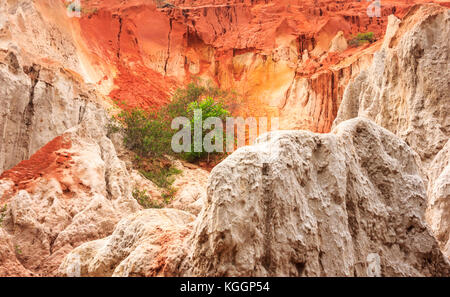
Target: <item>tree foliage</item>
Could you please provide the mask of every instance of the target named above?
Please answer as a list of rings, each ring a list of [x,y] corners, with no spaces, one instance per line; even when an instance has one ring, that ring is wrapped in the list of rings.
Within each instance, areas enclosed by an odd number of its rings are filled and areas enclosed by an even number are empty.
[[[362,45],[365,43],[372,43],[374,40],[374,34],[375,33],[371,32],[362,33],[361,32],[359,33],[351,39],[350,38],[349,44],[350,46],[355,47]]]

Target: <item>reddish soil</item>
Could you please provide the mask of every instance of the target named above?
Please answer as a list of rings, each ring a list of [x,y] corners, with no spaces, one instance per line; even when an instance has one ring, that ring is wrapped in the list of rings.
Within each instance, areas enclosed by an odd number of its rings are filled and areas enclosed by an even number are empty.
[[[40,177],[50,177],[58,174],[58,168],[69,168],[71,165],[71,154],[63,151],[71,148],[71,144],[70,140],[66,139],[65,135],[63,135],[55,138],[39,150],[28,160],[24,160],[11,169],[4,172],[0,175],[0,179],[8,179],[14,182],[14,187],[13,191],[16,191],[30,188],[35,180]]]

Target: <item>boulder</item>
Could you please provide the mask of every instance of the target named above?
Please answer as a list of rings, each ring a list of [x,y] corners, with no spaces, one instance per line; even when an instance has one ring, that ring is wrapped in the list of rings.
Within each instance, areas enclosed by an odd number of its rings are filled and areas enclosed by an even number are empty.
[[[125,218],[118,223],[112,235],[106,238],[86,243],[73,250],[65,259],[59,269],[59,275],[64,276],[119,276],[123,277],[132,276],[163,276],[168,255],[181,247],[184,239],[190,233],[195,216],[186,212],[173,209],[148,209],[136,213]]]

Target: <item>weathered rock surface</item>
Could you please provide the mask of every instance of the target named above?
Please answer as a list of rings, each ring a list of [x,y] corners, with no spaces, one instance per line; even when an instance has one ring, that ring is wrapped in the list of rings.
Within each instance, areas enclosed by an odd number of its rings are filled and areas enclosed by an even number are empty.
[[[439,242],[444,253],[450,258],[450,139],[442,150],[437,155],[431,164],[428,174],[428,200],[427,219],[435,235]]]
[[[426,193],[415,159],[415,153],[408,145],[393,134],[370,121],[358,118],[343,123],[335,128],[331,134],[320,135],[304,131],[273,132],[259,138],[256,145],[239,149],[214,169],[211,174],[206,207],[200,214],[192,235],[187,241],[190,252],[180,267],[184,275],[264,276],[276,275],[305,276],[332,276],[336,275],[355,276],[414,276],[449,275],[450,267],[425,223]]]
[[[347,88],[335,124],[357,116],[367,117],[404,139],[420,156],[424,163],[429,163],[450,138],[450,96],[448,90],[450,83],[450,40],[446,37],[450,36],[450,10],[437,5],[423,5],[414,7],[408,14],[402,22],[391,15],[385,39],[382,48],[375,56],[371,67],[359,75]]]
[[[29,160],[24,160],[14,167],[0,175],[0,208],[2,220],[0,258],[6,271],[0,270],[0,275],[54,275],[66,255],[76,247],[86,242],[103,238],[111,234],[119,220],[142,209],[131,195],[134,189],[146,190],[153,200],[161,199],[161,190],[134,170],[128,170],[124,162],[119,159],[113,143],[106,135],[107,116],[103,111],[96,114],[87,114],[80,124],[57,137],[35,153]],[[175,164],[182,172],[172,185],[178,190],[169,207],[184,209],[196,214],[202,206],[208,173],[204,169],[184,167],[179,161]],[[174,221],[155,215],[150,218],[155,226],[167,224]],[[174,210],[165,210],[161,213],[178,214],[182,218],[193,218],[192,214]],[[183,231],[184,236],[190,232]],[[5,204],[7,209],[2,211]]]
[[[191,213],[197,215],[203,206],[206,195],[206,191],[209,172],[196,165],[183,162],[169,157],[171,159],[170,164],[182,172],[173,176],[174,180],[172,187],[176,192],[167,207],[183,210]],[[150,180],[146,178],[137,170],[133,168],[133,163],[134,153],[130,152],[123,144],[123,136],[119,133],[113,133],[110,137],[117,151],[118,157],[125,162],[131,178],[130,183],[133,190],[135,189],[146,192],[151,198],[161,203],[165,202],[162,196],[164,189],[159,188]]]
[[[111,236],[99,240],[86,243],[75,249],[66,257],[59,269],[59,274],[63,276],[105,276],[161,276],[164,270],[168,254],[173,252],[181,246],[185,237],[190,234],[195,216],[186,212],[173,209],[147,209],[129,216],[119,222]]]
[[[198,168],[187,168],[186,164],[179,162],[175,162],[176,167],[182,171],[181,175],[176,177],[173,186],[178,190],[168,207],[186,211],[196,215],[201,211],[206,199],[206,193],[208,180],[210,173],[204,169]]]
[[[0,6],[0,103],[0,150],[0,173],[21,161],[29,158],[40,148],[57,136],[61,135],[66,130],[79,124],[87,114],[98,112],[108,104],[91,85],[84,82],[93,82],[90,76],[91,65],[85,63],[83,47],[79,42],[81,38],[67,15],[63,1],[44,0],[40,1],[19,0],[17,1],[1,1]]]
[[[62,67],[39,64],[22,65],[19,61],[20,57],[13,51],[4,51],[0,50],[0,103],[2,107],[0,113],[0,156],[0,172],[10,168],[23,160],[27,159],[39,149],[57,136],[61,135],[64,131],[79,124],[87,114],[100,112],[101,108],[93,90],[89,90],[77,76]]]
[[[12,243],[20,249],[17,258],[24,267],[39,274],[53,275],[65,255],[75,247],[85,242],[108,236],[121,218],[141,208],[132,197],[129,182],[129,175],[122,161],[118,159],[111,141],[107,138],[102,127],[106,123],[104,114],[98,114],[84,120],[81,124],[65,132],[42,148],[28,160],[23,161],[0,176],[0,202],[7,205],[7,211],[3,223],[3,229],[11,238]]]
[[[214,169],[209,182],[206,204],[195,221],[193,215],[177,210],[146,210],[131,215],[120,222],[111,236],[83,244],[69,254],[59,268],[59,275],[108,276],[193,276],[268,276],[272,275],[309,276],[433,276],[450,274],[450,265],[425,223],[426,193],[416,160],[418,156],[407,144],[390,132],[365,119],[358,118],[342,123],[329,134],[316,134],[304,131],[278,131],[260,137],[255,145],[239,149]]]
[[[0,227],[0,276],[7,277],[14,277],[33,276],[33,273],[22,266],[22,264],[17,260],[16,256],[17,250],[14,246],[11,240],[9,235]]]
[[[450,258],[447,244],[450,225],[448,214],[450,203],[447,181],[448,148],[443,148],[450,138],[450,95],[448,91],[450,84],[450,42],[447,38],[450,34],[450,18],[449,9],[434,5],[415,6],[401,21],[391,15],[383,46],[380,51],[376,53],[371,67],[364,71],[349,84],[344,94],[344,98],[334,125],[353,117],[360,116],[369,118],[397,135],[407,142],[420,156],[424,180],[428,181],[428,191],[429,205],[427,217],[443,249]]]

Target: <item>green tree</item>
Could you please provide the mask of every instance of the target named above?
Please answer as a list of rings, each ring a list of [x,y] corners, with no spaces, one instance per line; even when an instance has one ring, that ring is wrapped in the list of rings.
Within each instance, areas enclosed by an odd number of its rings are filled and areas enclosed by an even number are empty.
[[[202,110],[202,122],[209,117],[218,117],[223,120],[231,113],[226,109],[225,105],[227,101],[232,103],[234,95],[214,87],[200,85],[198,79],[183,89],[178,89],[175,93],[170,103],[156,112],[137,108],[128,108],[122,104],[124,110],[115,118],[116,124],[109,124],[108,131],[112,133],[123,131],[124,139],[124,143],[128,149],[133,150],[140,158],[158,158],[167,155],[172,155],[186,159],[189,161],[196,161],[210,155],[203,151],[199,153],[186,153],[176,154],[171,149],[171,142],[173,135],[177,132],[171,129],[172,120],[177,117],[185,117],[191,120],[192,125],[191,129],[194,129],[194,111],[196,108]],[[210,130],[202,132],[202,137],[207,134]],[[194,137],[193,130],[191,137]]]
[[[205,148],[203,146],[203,140],[206,134],[210,133],[213,129],[206,129],[202,128],[202,132],[201,139],[194,139],[195,131],[195,121],[199,121],[203,124],[207,118],[219,118],[222,122],[223,128],[226,117],[230,115],[230,111],[226,110],[221,102],[216,102],[212,97],[208,97],[202,101],[195,101],[189,104],[187,111],[190,113],[191,133],[191,151],[185,154],[186,159],[190,161],[194,161],[202,159],[208,157],[209,162],[209,158],[210,152],[206,152]],[[224,129],[220,130],[216,130],[222,135],[215,135],[213,138],[213,142],[217,141],[222,140],[222,153],[223,151],[223,147],[226,142],[226,134],[224,133]],[[194,148],[197,141],[202,141],[202,143],[197,143],[198,146],[202,148],[200,152],[195,152]],[[199,109],[201,112],[201,119],[196,117],[194,111]],[[215,153],[221,153],[220,151]]]

